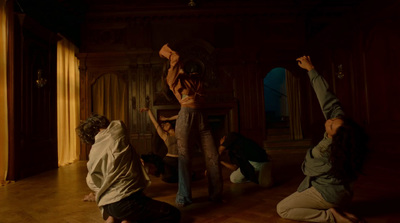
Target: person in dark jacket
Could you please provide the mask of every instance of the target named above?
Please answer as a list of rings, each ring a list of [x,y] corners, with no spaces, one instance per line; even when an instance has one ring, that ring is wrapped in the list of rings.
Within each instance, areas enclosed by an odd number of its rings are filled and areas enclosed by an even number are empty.
[[[264,149],[252,140],[247,138],[240,134],[235,132],[232,132],[225,136],[220,139],[219,154],[222,155],[224,151],[228,151],[229,158],[230,162],[220,161],[222,165],[233,171],[230,176],[231,183],[254,182],[264,187],[268,187],[272,185],[271,163],[269,157]]]

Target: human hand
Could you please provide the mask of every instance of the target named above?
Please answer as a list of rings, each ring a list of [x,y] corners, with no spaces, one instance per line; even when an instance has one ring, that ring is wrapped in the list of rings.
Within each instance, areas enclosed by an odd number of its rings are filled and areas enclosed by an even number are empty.
[[[314,67],[311,61],[310,56],[303,56],[298,58],[295,60],[299,63],[297,64],[302,68],[307,70],[308,71],[312,70],[313,68],[314,70]]]
[[[149,108],[140,108],[140,112],[149,111]]]
[[[226,138],[226,136],[223,136],[220,140],[220,145],[223,144]]]
[[[221,145],[224,143],[226,136],[223,136],[220,140],[220,147],[219,145],[218,152],[220,156],[226,148],[226,147]]]
[[[159,119],[161,121],[167,121],[170,119],[164,116],[160,116]]]
[[[94,202],[95,202],[95,194],[92,192],[87,195],[85,195],[83,201]]]
[[[166,44],[164,44],[160,50],[159,52],[159,56],[162,58],[170,59],[170,58],[172,51],[168,43]]]
[[[223,155],[222,154],[225,150],[226,148],[224,146],[220,145],[218,149],[218,150],[219,155]]]

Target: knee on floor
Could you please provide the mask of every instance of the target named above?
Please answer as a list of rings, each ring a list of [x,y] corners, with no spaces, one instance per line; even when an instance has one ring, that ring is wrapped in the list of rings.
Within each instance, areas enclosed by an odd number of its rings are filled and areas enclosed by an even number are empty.
[[[279,202],[276,207],[277,212],[280,217],[284,218],[288,217],[287,216],[288,209],[287,208],[283,206],[281,202]]]

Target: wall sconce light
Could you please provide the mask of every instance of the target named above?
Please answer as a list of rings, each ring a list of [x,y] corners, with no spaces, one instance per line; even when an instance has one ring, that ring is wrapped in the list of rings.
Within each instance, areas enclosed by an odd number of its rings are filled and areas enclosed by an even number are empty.
[[[189,7],[195,7],[196,6],[196,2],[195,4],[194,0],[190,0],[190,2],[188,4]]]
[[[40,87],[45,87],[43,86],[47,83],[47,79],[46,79],[42,77],[43,71],[42,69],[38,69],[37,74],[37,76],[38,80],[37,78],[36,83],[37,87],[42,88]]]
[[[339,64],[337,68],[338,69],[337,74],[338,79],[343,79],[344,77],[343,69],[343,65],[341,64]]]

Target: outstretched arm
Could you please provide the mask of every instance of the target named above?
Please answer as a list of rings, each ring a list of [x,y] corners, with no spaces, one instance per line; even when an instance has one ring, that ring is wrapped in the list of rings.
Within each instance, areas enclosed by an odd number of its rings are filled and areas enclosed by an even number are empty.
[[[226,138],[226,136],[223,136],[220,140],[220,145],[218,149],[218,151],[219,155],[223,155],[222,154],[226,149],[226,147],[222,145],[224,142]],[[220,161],[221,164],[227,168],[234,171],[239,167],[235,165],[234,164],[223,161]]]
[[[315,92],[319,102],[322,111],[326,119],[334,118],[340,116],[345,115],[342,109],[338,98],[330,91],[329,86],[325,79],[321,76],[318,73],[314,68],[314,67],[309,56],[304,56],[297,59],[298,65],[302,68],[307,70],[313,88]]]
[[[169,44],[165,44],[160,50],[159,52],[159,56],[163,58],[165,58],[169,60],[170,66],[166,79],[167,83],[172,91],[173,91],[176,96],[176,94],[178,92],[174,92],[174,86],[176,85],[179,75],[183,73],[182,67],[180,61],[180,57],[178,53],[170,48]]]
[[[159,136],[165,141],[167,137],[167,133],[164,131],[156,120],[152,112],[149,108],[141,108],[140,111],[142,112],[147,111],[148,114],[150,119],[152,122]]]
[[[220,161],[221,164],[227,168],[233,171],[237,170],[238,168],[239,167],[235,165],[224,161]]]
[[[176,120],[178,117],[178,115],[174,115],[176,116],[167,117],[163,116],[160,116],[160,120],[163,121],[169,121]]]

